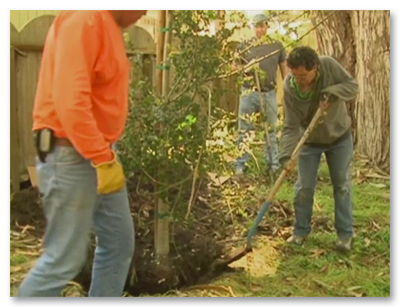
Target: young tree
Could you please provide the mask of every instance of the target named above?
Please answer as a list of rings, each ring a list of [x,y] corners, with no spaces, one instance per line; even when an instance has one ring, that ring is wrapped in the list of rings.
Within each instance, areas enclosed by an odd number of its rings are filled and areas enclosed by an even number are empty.
[[[160,32],[167,34],[163,40],[163,34],[159,36],[160,47],[157,51],[157,78],[156,88],[143,76],[132,84],[129,120],[121,143],[122,161],[127,173],[135,173],[139,178],[139,191],[148,197],[153,202],[157,199],[155,207],[155,246],[157,254],[161,256],[169,255],[169,222],[179,219],[182,224],[190,221],[189,213],[199,186],[207,171],[207,158],[209,154],[206,149],[206,142],[209,134],[212,117],[213,104],[217,101],[220,89],[213,87],[210,81],[230,69],[226,64],[233,55],[233,51],[229,49],[227,41],[237,27],[243,26],[244,16],[236,13],[228,17],[238,24],[231,29],[222,28],[213,35],[209,31],[210,24],[214,21],[221,20],[221,13],[217,11],[188,11],[167,11],[165,19],[162,14]],[[137,74],[142,70],[138,62],[135,66]],[[142,186],[151,187],[150,191],[140,191]],[[161,54],[165,56],[160,60]]]

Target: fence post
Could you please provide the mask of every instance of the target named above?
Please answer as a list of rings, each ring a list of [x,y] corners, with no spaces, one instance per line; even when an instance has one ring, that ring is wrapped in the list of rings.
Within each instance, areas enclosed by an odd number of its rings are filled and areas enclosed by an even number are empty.
[[[15,193],[19,192],[20,188],[20,158],[19,143],[18,120],[18,102],[17,97],[16,74],[16,62],[17,58],[15,49],[11,47],[10,50],[10,163],[11,192]]]

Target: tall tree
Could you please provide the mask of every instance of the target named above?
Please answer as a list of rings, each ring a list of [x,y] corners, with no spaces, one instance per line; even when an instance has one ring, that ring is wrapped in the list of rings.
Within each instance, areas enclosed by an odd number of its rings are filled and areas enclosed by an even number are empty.
[[[349,111],[353,120],[353,132],[358,151],[364,154],[377,166],[385,171],[390,172],[390,11],[313,11],[315,25],[328,16],[331,16],[317,28],[317,40],[319,53],[333,56],[357,79],[359,86],[359,94],[355,101],[349,102]]]

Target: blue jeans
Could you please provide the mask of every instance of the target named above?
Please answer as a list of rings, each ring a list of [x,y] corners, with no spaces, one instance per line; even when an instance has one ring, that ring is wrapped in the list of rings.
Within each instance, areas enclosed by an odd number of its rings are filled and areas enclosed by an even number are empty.
[[[322,153],[325,153],[326,159],[329,169],[333,189],[335,213],[335,226],[338,236],[342,238],[348,238],[353,236],[352,221],[352,215],[353,207],[351,197],[351,163],[353,156],[353,145],[352,136],[350,135],[330,148],[325,148],[305,146],[300,151],[298,162],[298,179],[296,185],[294,204],[295,210],[295,220],[294,235],[307,236],[311,230],[310,226],[313,209],[314,194],[317,178],[318,169]]]
[[[279,169],[278,152],[278,148],[276,132],[277,112],[277,107],[276,90],[271,91],[262,93],[264,97],[265,104],[264,108],[266,111],[265,117],[269,127],[269,138],[270,142],[269,147],[266,141],[265,150],[265,158],[268,166],[275,170]],[[260,107],[260,96],[259,92],[251,91],[243,89],[240,99],[239,110],[239,130],[238,143],[239,149],[243,142],[245,135],[254,129],[253,124],[248,120],[243,119],[246,115],[250,115],[254,113],[261,112]],[[243,155],[237,158],[236,165],[237,168],[244,168],[245,164],[250,158],[249,153],[244,153]],[[270,156],[272,158],[271,162]]]
[[[134,250],[134,227],[131,215],[126,188],[116,193],[107,195],[96,195],[96,172],[88,160],[86,160],[71,147],[57,147],[47,156],[46,163],[38,162],[37,167],[39,189],[42,195],[47,224],[43,241],[44,252],[21,285],[17,296],[24,297],[51,297],[58,296],[69,281],[78,275],[87,261],[87,256],[90,231],[93,225],[96,236],[96,247],[92,273],[92,281],[88,296],[121,296],[130,266]]]

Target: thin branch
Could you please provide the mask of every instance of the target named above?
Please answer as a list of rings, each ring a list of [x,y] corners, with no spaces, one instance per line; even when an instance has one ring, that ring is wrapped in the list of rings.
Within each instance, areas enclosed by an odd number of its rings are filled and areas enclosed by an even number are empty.
[[[171,88],[168,95],[166,99],[166,101],[169,101],[171,97],[173,92],[177,89],[178,86],[181,82],[185,74],[184,74],[190,67],[191,66],[194,59],[194,55],[187,63],[186,67],[184,67],[184,70],[181,75],[176,81]],[[180,96],[179,94],[175,99]],[[189,87],[190,85],[190,80],[189,82]],[[183,91],[182,93],[184,93]]]
[[[191,195],[189,201],[187,213],[185,217],[187,219],[190,214],[191,209],[193,202],[194,204],[194,198],[196,190],[195,188],[196,184],[196,180],[198,175],[198,171],[202,155],[203,151],[203,148],[201,148],[198,158],[193,174],[193,179],[192,184]]]
[[[196,191],[195,187],[196,181],[198,175],[198,171],[204,147],[203,146],[200,150],[197,162],[194,170],[191,194],[188,206],[188,210],[186,216],[187,219],[190,214],[191,208],[195,198]],[[207,126],[206,139],[210,130],[210,124],[211,110],[212,94],[211,90],[207,87],[205,88],[207,89],[209,94],[208,101],[208,110],[209,114],[208,119]]]
[[[254,65],[260,63],[260,62],[277,54],[289,47],[300,41],[309,34],[317,28],[329,18],[334,14],[338,12],[336,11],[331,12],[328,16],[318,23],[303,35],[296,40],[295,40],[290,43],[289,43],[282,48],[262,57],[256,59],[250,64],[244,65],[241,69],[235,70],[232,72],[215,77],[210,78],[205,81],[209,81],[217,79],[221,79],[229,77],[235,75],[248,69]]]
[[[166,191],[172,188],[180,185],[184,183],[189,180],[192,176],[192,174],[189,175],[189,176],[182,180],[173,184],[166,186],[166,187],[159,190],[155,192],[147,193],[145,194],[146,196],[151,195],[156,195]],[[142,195],[144,195],[143,193]]]
[[[257,42],[253,42],[255,43],[248,44],[250,45],[248,46],[242,50],[238,52],[239,54],[239,56],[246,52],[253,47],[256,46]],[[304,16],[307,12],[308,11],[304,11],[302,14],[296,17],[288,22],[287,23],[288,25],[299,19]],[[233,60],[231,59],[227,61],[226,60],[225,64]],[[222,64],[224,64],[223,62]]]

